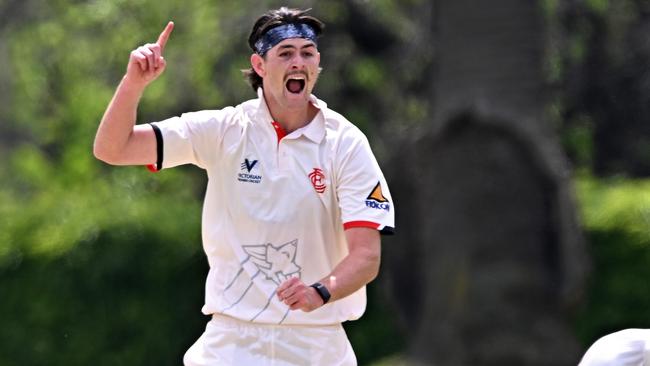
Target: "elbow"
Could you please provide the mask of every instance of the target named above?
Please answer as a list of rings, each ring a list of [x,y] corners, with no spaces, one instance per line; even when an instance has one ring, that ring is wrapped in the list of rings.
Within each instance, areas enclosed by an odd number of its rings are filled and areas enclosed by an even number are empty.
[[[93,154],[95,158],[106,163],[111,165],[115,165],[117,164],[117,160],[112,152],[108,149],[107,149],[100,144],[98,144],[96,140],[93,146]]]
[[[98,147],[96,141],[95,144],[93,146],[93,156],[97,159],[101,161],[104,161],[104,158],[103,151]]]

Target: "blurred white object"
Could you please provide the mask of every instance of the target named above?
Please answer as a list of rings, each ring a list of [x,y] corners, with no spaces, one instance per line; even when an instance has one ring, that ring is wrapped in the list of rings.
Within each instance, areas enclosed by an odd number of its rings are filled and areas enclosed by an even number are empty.
[[[596,341],[587,351],[578,366],[650,366],[650,329],[626,329],[605,336]]]

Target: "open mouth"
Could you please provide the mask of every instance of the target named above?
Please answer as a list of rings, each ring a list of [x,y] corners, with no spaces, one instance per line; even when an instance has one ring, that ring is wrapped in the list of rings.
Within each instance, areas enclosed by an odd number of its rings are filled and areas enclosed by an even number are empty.
[[[286,85],[287,90],[291,93],[295,94],[299,94],[300,93],[304,90],[305,86],[305,79],[301,77],[292,77],[287,80]]]

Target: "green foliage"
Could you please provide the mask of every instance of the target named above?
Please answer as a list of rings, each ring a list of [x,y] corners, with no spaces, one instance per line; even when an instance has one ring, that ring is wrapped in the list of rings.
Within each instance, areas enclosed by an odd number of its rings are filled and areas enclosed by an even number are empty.
[[[556,17],[557,12],[559,5],[559,0],[541,0],[540,5],[543,11],[546,18],[549,19]]]
[[[0,271],[0,286],[3,292],[3,300],[0,304],[0,320],[3,325],[0,335],[0,365],[178,365],[184,352],[194,341],[206,320],[198,311],[202,303],[202,283],[196,279],[205,274],[206,264],[204,259],[187,250],[187,245],[182,238],[161,237],[159,232],[126,226],[111,228],[79,243],[72,249],[57,257],[25,256]]]
[[[624,179],[619,177],[601,180],[583,178],[579,180],[580,200],[583,204],[582,212],[587,230],[597,230],[612,231],[619,230],[627,232],[631,236],[637,238],[637,245],[644,246],[650,245],[647,240],[650,235],[650,181]]]
[[[126,66],[130,49],[155,39],[168,19],[177,20],[174,43],[203,51],[187,59],[183,47],[169,46],[167,58],[173,67],[145,94],[139,113],[143,122],[169,117],[185,106],[199,108],[210,103],[223,103],[222,96],[214,92],[214,62],[225,49],[227,35],[214,29],[228,7],[216,8],[213,1],[194,0],[182,3],[145,1],[29,1],[27,5],[43,11],[32,21],[21,22],[3,34],[9,52],[11,83],[12,108],[2,114],[4,129],[17,137],[0,166],[0,287],[3,300],[0,304],[0,365],[178,365],[183,353],[200,334],[207,320],[200,314],[207,264],[201,251],[200,230],[200,203],[205,179],[182,169],[152,175],[143,168],[109,168],[92,157],[92,142],[97,125]]]
[[[586,4],[588,8],[597,13],[603,16],[608,9],[609,5],[609,0],[586,0]]]
[[[363,89],[367,89],[369,91],[379,88],[381,86],[383,75],[382,70],[382,66],[380,65],[378,60],[370,58],[365,58],[360,60],[354,65],[354,69],[352,73],[352,78],[351,82],[356,86]]]
[[[592,120],[587,116],[582,115],[574,120],[568,122],[563,131],[562,137],[562,141],[567,153],[579,167],[587,167],[592,166],[593,162],[594,149],[593,145],[594,137],[594,125]]]
[[[620,179],[598,180],[586,176],[579,179],[578,184],[579,199],[582,205],[582,214],[593,261],[593,271],[587,294],[587,302],[577,315],[576,328],[578,335],[586,345],[603,335],[613,331],[631,327],[638,328],[650,328],[650,288],[647,283],[650,276],[650,200],[650,180],[628,180]]]

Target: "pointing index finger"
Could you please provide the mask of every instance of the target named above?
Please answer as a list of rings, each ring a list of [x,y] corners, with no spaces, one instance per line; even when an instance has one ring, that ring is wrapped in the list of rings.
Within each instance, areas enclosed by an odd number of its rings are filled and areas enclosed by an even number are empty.
[[[160,47],[161,48],[161,52],[163,51],[172,31],[174,27],[174,24],[171,20],[159,36],[157,42],[156,42]]]

